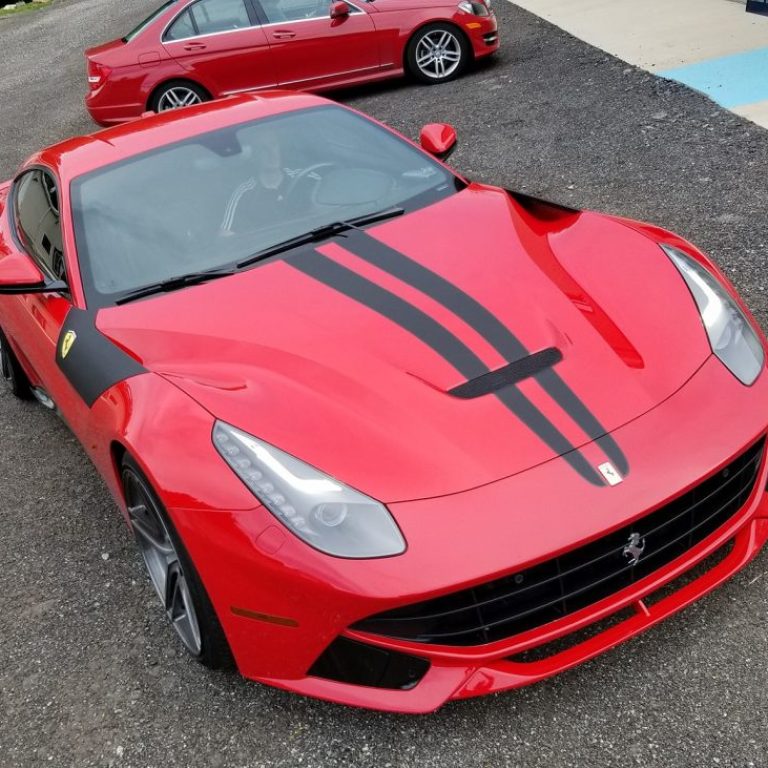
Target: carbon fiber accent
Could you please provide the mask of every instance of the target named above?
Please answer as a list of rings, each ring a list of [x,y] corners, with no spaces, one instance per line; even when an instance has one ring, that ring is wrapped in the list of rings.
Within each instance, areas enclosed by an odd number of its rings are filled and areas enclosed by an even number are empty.
[[[492,393],[510,385],[517,383],[557,364],[562,360],[562,354],[558,349],[551,347],[513,362],[499,369],[489,372],[455,387],[448,393],[460,399],[471,399]]]

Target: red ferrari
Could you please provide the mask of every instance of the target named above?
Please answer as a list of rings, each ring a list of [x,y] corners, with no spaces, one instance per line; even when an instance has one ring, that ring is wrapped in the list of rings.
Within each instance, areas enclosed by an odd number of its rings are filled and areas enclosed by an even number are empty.
[[[241,92],[279,86],[318,91],[409,74],[424,83],[441,83],[459,76],[473,60],[492,54],[499,46],[496,19],[487,0],[304,0],[170,0],[125,37],[86,51],[89,88],[86,105],[95,122],[104,125],[130,120],[147,111],[160,112]]]
[[[306,94],[285,92],[239,97],[144,119],[62,143],[33,156],[0,191],[0,314],[3,377],[17,396],[32,395],[63,416],[102,475],[132,529],[165,612],[189,654],[210,667],[234,664],[247,678],[346,704],[413,713],[431,711],[446,702],[532,683],[584,661],[655,624],[717,586],[749,562],[768,538],[765,445],[768,417],[765,339],[725,277],[694,245],[658,227],[562,206],[461,178],[440,162],[456,140],[449,125],[424,128],[421,148],[352,110]]]

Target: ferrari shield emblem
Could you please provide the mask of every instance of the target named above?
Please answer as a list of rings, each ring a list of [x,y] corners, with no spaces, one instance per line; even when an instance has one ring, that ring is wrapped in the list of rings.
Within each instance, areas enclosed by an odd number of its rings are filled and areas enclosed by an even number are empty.
[[[622,476],[610,462],[606,462],[597,467],[610,486],[614,486],[617,485],[623,481]]]
[[[72,347],[77,338],[77,334],[73,330],[69,330],[64,336],[62,341],[61,348],[61,355],[62,359],[66,358]]]

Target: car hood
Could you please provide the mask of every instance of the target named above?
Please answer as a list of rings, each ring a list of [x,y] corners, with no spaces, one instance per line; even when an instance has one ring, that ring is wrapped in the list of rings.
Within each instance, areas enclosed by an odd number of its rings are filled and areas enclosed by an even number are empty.
[[[384,502],[443,495],[480,486],[562,456],[586,482],[603,483],[596,469],[607,461],[619,473],[631,472],[631,459],[606,434],[653,408],[680,388],[711,354],[702,325],[684,281],[655,242],[611,217],[550,207],[491,187],[472,185],[440,202],[360,232],[266,262],[249,271],[181,291],[99,311],[98,329],[150,370],[167,378],[218,418],[247,431]],[[482,374],[504,368],[497,378]]]

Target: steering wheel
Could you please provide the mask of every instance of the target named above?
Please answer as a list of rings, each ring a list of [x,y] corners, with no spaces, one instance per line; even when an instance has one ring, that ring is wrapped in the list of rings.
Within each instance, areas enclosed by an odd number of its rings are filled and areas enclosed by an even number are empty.
[[[299,186],[300,182],[307,179],[310,174],[322,168],[331,168],[337,165],[335,162],[319,162],[302,169],[292,178],[285,192],[285,199],[289,201]]]

